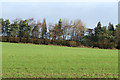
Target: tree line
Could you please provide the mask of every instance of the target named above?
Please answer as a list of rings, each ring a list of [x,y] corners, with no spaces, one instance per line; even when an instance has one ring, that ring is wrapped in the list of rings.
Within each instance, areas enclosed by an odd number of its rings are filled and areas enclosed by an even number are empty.
[[[80,20],[69,21],[64,19],[64,20],[59,19],[59,21],[55,24],[51,24],[47,25],[46,23],[46,19],[44,18],[42,22],[38,21],[35,21],[33,18],[29,19],[24,19],[26,20],[20,19],[16,19],[12,21],[8,20],[8,19],[6,20],[2,18],[0,18],[0,29],[2,40],[2,42],[6,42],[23,43],[43,44],[49,45],[50,44],[57,45],[70,46],[75,47],[79,47],[84,46],[91,47],[106,48],[104,49],[111,48],[109,49],[115,48],[119,49],[120,47],[120,24],[116,25],[114,25],[111,23],[110,22],[108,26],[103,26],[102,27],[101,22],[98,22],[96,27],[94,29],[86,28],[82,21]]]

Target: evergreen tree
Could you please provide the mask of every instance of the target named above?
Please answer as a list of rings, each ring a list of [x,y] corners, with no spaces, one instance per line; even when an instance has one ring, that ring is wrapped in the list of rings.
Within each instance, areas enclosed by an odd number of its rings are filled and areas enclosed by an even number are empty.
[[[58,23],[58,31],[57,36],[58,34],[58,39],[62,39],[61,38],[62,33],[63,35],[62,24],[61,18]]]
[[[5,31],[7,36],[10,36],[11,30],[10,26],[10,22],[11,21],[7,20],[5,22]]]
[[[19,26],[17,21],[14,22],[14,23],[10,25],[11,27],[11,36],[14,37],[18,37],[19,35]]]
[[[98,42],[99,38],[99,34],[101,31],[101,22],[99,21],[97,25],[97,28],[96,26],[94,30],[95,34],[95,42]]]
[[[42,26],[42,38],[46,38],[47,31],[47,27],[45,18],[44,18]]]
[[[113,24],[109,23],[108,30],[110,31],[114,31],[114,27]]]

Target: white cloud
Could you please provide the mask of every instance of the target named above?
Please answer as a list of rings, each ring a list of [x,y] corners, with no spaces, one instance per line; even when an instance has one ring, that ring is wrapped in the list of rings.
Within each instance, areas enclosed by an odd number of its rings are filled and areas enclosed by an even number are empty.
[[[0,2],[116,2],[120,1],[120,0],[0,0]]]

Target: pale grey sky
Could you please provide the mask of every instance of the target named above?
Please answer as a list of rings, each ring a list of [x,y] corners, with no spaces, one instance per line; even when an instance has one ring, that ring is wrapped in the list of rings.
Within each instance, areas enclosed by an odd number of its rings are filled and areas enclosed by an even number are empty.
[[[0,2],[118,2],[120,0],[0,0]]]
[[[86,27],[93,28],[95,27],[98,21],[101,21],[102,25],[108,25],[109,22],[112,22],[115,26],[118,22],[118,3],[116,2],[3,2],[2,5],[2,17],[5,19],[10,19],[12,20],[19,17],[20,18],[26,19],[29,18],[33,18],[37,20],[43,20],[43,18],[46,18],[47,22],[48,23],[52,22],[53,23],[57,23],[57,22],[60,18],[63,19],[67,19],[72,20],[77,19],[81,19],[86,26]]]

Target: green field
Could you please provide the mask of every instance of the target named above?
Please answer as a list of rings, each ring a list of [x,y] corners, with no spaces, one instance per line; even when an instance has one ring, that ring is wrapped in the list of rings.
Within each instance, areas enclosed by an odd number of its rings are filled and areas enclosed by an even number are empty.
[[[30,44],[12,43],[2,43],[2,70],[3,78],[117,78],[118,70],[118,50],[100,49],[84,48],[66,47],[55,46],[47,45],[38,45]]]

